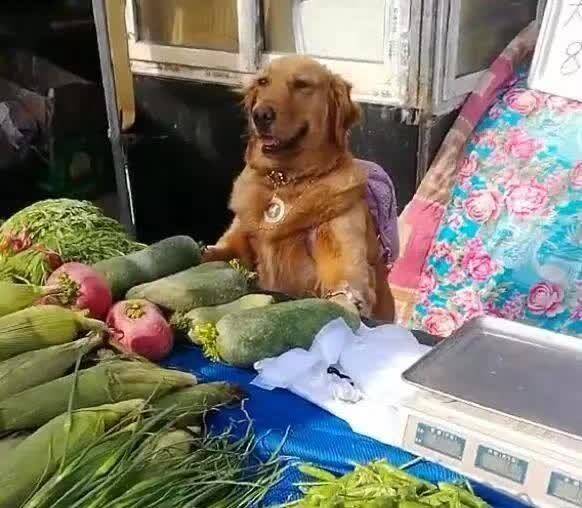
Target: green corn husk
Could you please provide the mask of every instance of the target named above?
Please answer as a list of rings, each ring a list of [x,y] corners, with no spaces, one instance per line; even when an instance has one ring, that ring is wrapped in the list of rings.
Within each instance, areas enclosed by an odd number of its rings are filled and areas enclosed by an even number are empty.
[[[56,379],[62,376],[75,365],[78,359],[102,344],[104,338],[99,334],[94,334],[76,341],[28,352],[0,362],[0,402],[4,399],[25,390]]]
[[[194,442],[193,436],[188,432],[181,430],[171,430],[158,435],[154,435],[151,444],[151,454],[146,453],[148,459],[152,465],[156,465],[157,461],[161,460],[165,457],[172,457],[185,456],[190,450]]]
[[[51,293],[50,289],[39,286],[28,284],[20,284],[4,281],[0,281],[0,317],[6,315],[16,312],[25,308],[31,306],[44,296]]]
[[[142,400],[130,400],[121,403],[80,410],[62,414],[51,420],[9,452],[6,459],[0,467],[0,508],[17,508],[23,504],[36,488],[47,480],[58,468],[61,461],[67,456],[77,454],[94,443],[122,419],[131,413],[140,411],[144,404]]]
[[[174,459],[186,457],[194,445],[195,440],[191,433],[184,430],[163,430],[158,433],[155,433],[148,437],[143,446],[139,451],[139,456],[144,460],[145,466],[140,474],[140,480],[144,480],[157,474],[163,469],[166,461],[170,461]]]
[[[142,249],[144,246],[131,240],[118,222],[104,215],[100,209],[89,202],[69,199],[51,199],[38,202],[18,212],[0,226],[0,278],[5,280],[22,279],[35,284],[43,284],[60,262],[75,261],[91,265],[105,259],[127,254]]]
[[[5,458],[10,451],[24,441],[28,437],[29,433],[15,433],[6,436],[0,439],[0,468],[5,462]]]
[[[41,305],[27,308],[0,318],[0,361],[16,356],[23,353],[73,341],[81,331],[106,331],[106,325],[100,321],[88,318],[82,314],[60,306],[48,305]]]
[[[162,410],[170,410],[179,418],[175,425],[180,426],[189,426],[199,424],[205,412],[217,407],[223,406],[242,399],[245,393],[237,386],[224,382],[212,382],[181,389],[170,393],[153,402],[153,407]]]
[[[196,379],[193,375],[175,370],[163,369],[152,364],[112,360],[29,389],[6,399],[0,402],[0,431],[11,431],[37,428],[68,409],[70,394],[74,388],[73,409],[97,406],[106,403],[113,403],[136,398],[153,399],[161,397],[174,390],[196,384]]]

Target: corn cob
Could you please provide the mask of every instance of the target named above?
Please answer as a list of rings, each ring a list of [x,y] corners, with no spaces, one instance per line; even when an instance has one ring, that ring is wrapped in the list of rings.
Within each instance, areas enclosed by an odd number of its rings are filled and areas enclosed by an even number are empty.
[[[27,433],[17,433],[6,436],[0,439],[0,468],[5,462],[5,458],[10,450],[11,450],[24,441],[28,435]]]
[[[157,409],[166,410],[171,409],[174,416],[179,418],[175,425],[182,426],[187,426],[194,425],[200,422],[204,413],[209,410],[218,406],[222,406],[243,398],[243,392],[237,386],[223,382],[213,382],[180,389],[170,393],[153,402],[152,405]]]
[[[153,434],[148,437],[139,451],[139,456],[143,458],[148,464],[146,471],[151,470],[150,473],[160,469],[156,467],[158,462],[163,464],[164,459],[168,459],[175,457],[186,456],[192,447],[194,440],[192,434],[183,430],[166,430],[159,433]]]
[[[39,286],[28,284],[20,284],[4,281],[0,281],[0,316],[2,316],[21,310],[32,305],[44,296],[51,293],[50,289]]]
[[[81,331],[96,330],[106,330],[105,324],[99,321],[87,318],[81,313],[57,306],[51,305],[42,305],[40,306],[32,307],[4,316],[0,318],[0,361],[27,352],[69,342],[75,339]]]
[[[0,362],[0,401],[15,394],[63,376],[75,363],[79,357],[87,353],[102,344],[102,336],[98,334],[93,334],[85,338],[72,342],[49,347],[41,350],[30,351]]]
[[[95,442],[109,429],[133,412],[139,412],[143,407],[143,400],[130,400],[118,404],[108,405],[61,414],[53,419],[7,453],[6,459],[0,466],[0,508],[16,508],[22,505],[34,490],[51,476],[66,455],[78,453]]]
[[[163,369],[152,364],[112,360],[29,389],[0,401],[0,432],[36,428],[67,410],[71,391],[74,390],[73,408],[78,409],[138,398],[147,399],[160,397],[176,389],[194,385],[197,379],[191,374],[173,370]]]
[[[151,461],[167,455],[176,456],[186,455],[190,450],[193,443],[193,438],[191,434],[182,430],[171,430],[159,436],[154,436],[154,450],[150,458]]]
[[[181,430],[167,430],[149,437],[144,443],[139,454],[142,458],[143,462],[142,468],[138,469],[134,477],[128,479],[135,485],[156,477],[163,473],[168,463],[178,459],[185,458],[189,453],[195,441],[191,433]]]

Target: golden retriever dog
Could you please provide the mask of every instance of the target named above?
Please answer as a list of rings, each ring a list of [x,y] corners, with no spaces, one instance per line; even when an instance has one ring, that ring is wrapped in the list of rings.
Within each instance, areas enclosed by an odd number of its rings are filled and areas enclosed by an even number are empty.
[[[293,56],[278,59],[256,77],[246,92],[244,105],[249,117],[250,137],[246,151],[246,166],[234,184],[230,206],[235,215],[231,226],[217,243],[206,251],[205,261],[238,259],[258,274],[259,285],[266,290],[281,292],[294,296],[329,298],[367,317],[391,321],[394,313],[394,302],[387,283],[386,268],[381,259],[377,230],[365,199],[367,176],[354,160],[348,148],[348,131],[360,119],[360,111],[350,98],[351,85],[315,61],[305,57]]]

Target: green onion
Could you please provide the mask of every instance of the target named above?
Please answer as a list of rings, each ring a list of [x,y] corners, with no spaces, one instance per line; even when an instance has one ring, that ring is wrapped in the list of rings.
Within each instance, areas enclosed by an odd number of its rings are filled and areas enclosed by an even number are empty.
[[[57,470],[60,462],[90,446],[126,416],[143,407],[143,401],[136,400],[65,413],[53,419],[19,444],[7,452],[0,467],[0,508],[17,508],[25,501],[33,489]]]
[[[23,508],[106,508],[112,506],[116,508],[175,508],[195,507],[214,508],[241,508],[253,506],[264,498],[269,489],[279,482],[287,466],[277,456],[263,462],[257,460],[254,451],[256,442],[250,433],[236,441],[228,431],[220,435],[200,437],[181,431],[172,430],[173,423],[166,420],[171,411],[145,410],[141,420],[130,427],[121,428],[105,436],[81,453],[69,458],[60,471],[34,493]]]

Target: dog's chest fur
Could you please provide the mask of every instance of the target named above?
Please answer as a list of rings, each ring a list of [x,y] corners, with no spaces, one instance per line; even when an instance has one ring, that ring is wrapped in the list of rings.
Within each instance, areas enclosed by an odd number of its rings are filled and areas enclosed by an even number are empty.
[[[231,209],[237,216],[243,230],[248,237],[255,257],[255,265],[262,287],[297,295],[319,294],[316,269],[312,253],[314,236],[319,227],[344,213],[364,198],[366,181],[363,173],[351,162],[320,179],[291,184],[275,189],[269,183],[268,179],[247,167],[235,183],[231,200]],[[271,214],[273,203],[284,210],[279,214]]]
[[[318,288],[316,267],[308,245],[310,233],[306,232],[281,239],[265,241],[259,234],[250,238],[250,242],[255,255],[255,269],[258,274],[261,286],[266,289],[285,293],[297,296],[313,296],[318,295]]]

